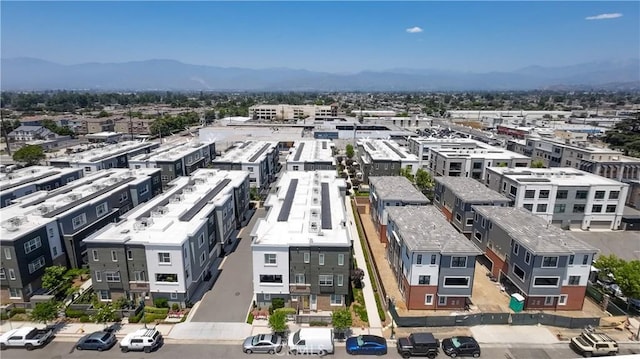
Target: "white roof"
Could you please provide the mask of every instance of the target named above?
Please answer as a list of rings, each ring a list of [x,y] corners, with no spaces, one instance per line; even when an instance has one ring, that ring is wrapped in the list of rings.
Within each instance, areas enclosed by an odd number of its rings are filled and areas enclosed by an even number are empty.
[[[157,145],[157,143],[136,141],[125,141],[82,152],[66,156],[53,159],[56,162],[85,163],[96,162],[115,156],[130,152],[137,149],[149,146]]]
[[[230,149],[221,156],[216,158],[213,162],[251,163],[261,163],[265,159],[267,154],[274,150],[277,146],[277,142],[267,141],[246,141],[237,143],[234,147]]]
[[[517,168],[495,167],[489,167],[488,170],[510,179],[514,181],[529,185],[536,184],[553,184],[561,186],[580,186],[603,185],[608,185],[620,187],[628,185],[615,180],[593,174],[570,167],[534,168]]]
[[[362,147],[373,160],[384,160],[399,161],[403,162],[408,161],[418,161],[418,157],[414,154],[410,153],[406,148],[400,146],[396,141],[390,140],[368,139],[358,139],[358,145]]]
[[[151,162],[164,161],[176,161],[190,154],[210,145],[208,142],[201,142],[197,140],[189,141],[183,143],[172,143],[166,144],[159,148],[158,148],[147,154],[141,154],[131,158],[130,162],[145,161]]]
[[[188,177],[179,177],[170,183],[169,190],[127,213],[123,221],[116,224],[111,224],[84,241],[91,242],[121,242],[161,245],[181,245],[196,230],[201,227],[202,223],[208,220],[207,215],[217,206],[224,203],[233,193],[233,189],[242,185],[250,173],[246,171],[225,171],[213,169],[199,169]]]
[[[82,176],[82,170],[77,168],[60,168],[49,166],[32,166],[12,171],[9,173],[4,173],[0,174],[0,192],[12,191],[21,186],[50,181],[53,178],[60,177],[67,174],[75,173],[79,173],[79,176]]]
[[[350,246],[351,239],[345,224],[346,218],[344,194],[340,193],[347,187],[344,180],[336,177],[336,171],[315,171],[303,172],[293,171],[284,173],[276,186],[277,192],[269,195],[265,203],[265,207],[270,207],[266,217],[258,221],[252,233],[255,239],[252,246]]]
[[[453,158],[460,157],[476,159],[489,159],[493,160],[508,159],[518,159],[529,160],[529,157],[515,152],[492,146],[488,146],[488,148],[468,149],[437,148],[431,150],[434,152],[448,158]]]
[[[303,141],[296,141],[293,147],[291,148],[286,160],[287,163],[320,162],[328,162],[335,163],[332,149],[336,146],[331,140],[305,140]]]

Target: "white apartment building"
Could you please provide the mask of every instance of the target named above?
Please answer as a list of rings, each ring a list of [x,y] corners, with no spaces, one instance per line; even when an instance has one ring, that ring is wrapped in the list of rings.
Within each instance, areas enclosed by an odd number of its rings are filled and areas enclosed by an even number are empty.
[[[249,172],[249,179],[251,186],[261,189],[265,189],[274,179],[279,166],[278,159],[278,143],[271,141],[246,141],[237,143],[231,147],[221,156],[214,159],[211,164],[214,168],[224,170],[240,170]]]
[[[334,157],[333,152],[335,145],[331,140],[305,140],[303,141],[296,141],[290,150],[286,160],[286,171],[303,171],[326,170],[336,170],[336,161]]]
[[[288,171],[283,174],[276,187],[276,191],[267,198],[265,206],[268,210],[266,217],[259,220],[252,231],[253,275],[253,285],[258,307],[268,307],[274,298],[282,298],[290,306],[304,311],[329,310],[345,305],[348,293],[352,239],[346,226],[346,213],[345,202],[346,184],[344,180],[336,177],[335,171]]]
[[[432,156],[432,150],[441,149],[469,149],[486,148],[488,145],[482,142],[467,138],[450,138],[452,139],[445,138],[423,137],[412,137],[408,139],[408,147],[409,151],[417,156],[420,162],[420,165],[423,169],[428,170],[430,161]]]
[[[514,206],[524,208],[545,219],[549,223],[557,224],[563,228],[576,227],[586,230],[593,229],[608,229],[615,230],[620,227],[629,185],[572,168],[507,168],[493,167],[488,169],[487,176],[484,181],[488,187],[514,200]]]
[[[83,171],[77,168],[56,168],[48,166],[32,166],[6,173],[0,174],[0,207],[4,207],[10,205],[13,200],[41,190],[50,190],[58,188],[82,177]]]
[[[256,105],[249,107],[249,116],[256,120],[265,120],[269,121],[276,120],[281,120],[301,119],[309,117],[314,118],[336,117],[338,108],[337,105],[292,105],[284,104],[272,105],[265,104],[261,105]]]
[[[155,148],[159,147],[159,143],[139,141],[127,141],[109,145],[107,145],[62,157],[50,158],[48,161],[51,166],[58,167],[67,167],[82,168],[85,175],[91,172],[95,172],[103,169],[120,168],[129,168],[128,163],[129,159],[137,155],[150,152]]]
[[[389,176],[400,175],[401,168],[409,168],[414,175],[419,167],[419,160],[417,156],[409,152],[406,147],[401,147],[396,141],[390,140],[366,139],[359,139],[357,143],[357,153],[356,158],[360,164],[364,182],[368,184],[368,178],[375,176]]]
[[[487,146],[483,148],[471,149],[448,149],[440,148],[431,150],[432,155],[429,164],[429,171],[436,176],[468,177],[479,180],[485,178],[488,169],[492,167],[499,167],[514,168],[529,167],[531,162],[529,157],[496,147],[491,146]]]

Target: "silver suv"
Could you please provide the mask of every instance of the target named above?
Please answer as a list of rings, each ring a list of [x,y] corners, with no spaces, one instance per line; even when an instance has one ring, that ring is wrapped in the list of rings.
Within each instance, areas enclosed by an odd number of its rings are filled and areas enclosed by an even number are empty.
[[[600,333],[588,330],[586,330],[579,336],[572,338],[570,345],[572,348],[585,357],[615,355],[619,352],[619,348],[617,342],[604,333]]]
[[[120,347],[122,352],[135,351],[144,351],[145,353],[149,353],[159,347],[163,342],[163,338],[160,332],[156,328],[150,329],[143,328],[128,334],[121,340]]]

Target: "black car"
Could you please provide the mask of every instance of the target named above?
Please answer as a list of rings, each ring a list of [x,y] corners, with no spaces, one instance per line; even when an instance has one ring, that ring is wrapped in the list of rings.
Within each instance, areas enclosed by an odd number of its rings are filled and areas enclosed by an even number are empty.
[[[464,356],[471,356],[475,358],[480,357],[481,353],[480,347],[476,340],[472,337],[464,336],[456,336],[458,337],[453,337],[442,340],[442,348],[445,354],[451,357]]]
[[[76,350],[95,350],[99,351],[108,350],[116,344],[116,338],[114,334],[110,332],[100,331],[86,335],[79,340],[76,345]]]

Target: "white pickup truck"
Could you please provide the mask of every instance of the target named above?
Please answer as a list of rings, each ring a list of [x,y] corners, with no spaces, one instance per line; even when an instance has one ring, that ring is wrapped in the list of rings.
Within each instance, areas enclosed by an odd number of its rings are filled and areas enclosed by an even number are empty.
[[[28,350],[32,350],[36,348],[44,346],[53,336],[53,331],[50,329],[39,329],[32,327],[21,327],[23,328],[13,329],[1,335],[0,336],[0,350],[4,350],[9,347],[22,347]]]

